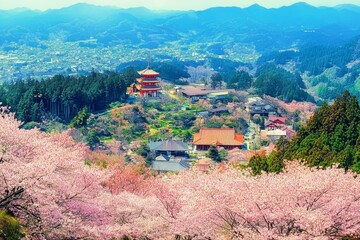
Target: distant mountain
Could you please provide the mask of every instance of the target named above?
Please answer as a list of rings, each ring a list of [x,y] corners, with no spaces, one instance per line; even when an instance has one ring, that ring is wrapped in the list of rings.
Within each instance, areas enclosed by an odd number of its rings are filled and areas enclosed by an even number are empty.
[[[154,11],[144,8],[121,9],[112,7],[103,7],[86,4],[78,4],[65,8],[41,12],[26,9],[5,11],[0,11],[0,44],[5,44],[13,41],[26,44],[37,39],[43,40],[56,37],[68,41],[86,40],[90,38],[98,39],[98,44],[105,45],[131,44],[135,47],[147,47],[154,48],[173,41],[177,41],[185,46],[190,43],[195,42],[201,43],[218,42],[225,43],[224,53],[237,43],[254,44],[258,52],[269,52],[273,50],[285,49],[291,47],[300,47],[314,43],[335,44],[347,40],[360,34],[360,25],[355,23],[360,22],[360,7],[351,5],[341,5],[333,8],[329,7],[316,7],[303,3],[298,3],[293,5],[274,9],[267,9],[257,5],[253,5],[247,8],[227,7],[220,7],[199,11]]]
[[[343,10],[347,10],[355,12],[359,12],[360,14],[360,6],[351,4],[340,4],[342,5],[337,5],[336,8],[339,9]]]
[[[304,47],[298,51],[289,50],[287,51],[276,51],[265,54],[257,60],[257,66],[261,66],[270,63],[287,68],[291,66],[292,71],[296,71],[306,76],[307,86],[314,96],[318,97],[322,100],[330,100],[335,98],[341,94],[344,90],[348,90],[353,94],[360,98],[360,35],[342,44],[334,45],[328,45],[316,44],[312,46]]]

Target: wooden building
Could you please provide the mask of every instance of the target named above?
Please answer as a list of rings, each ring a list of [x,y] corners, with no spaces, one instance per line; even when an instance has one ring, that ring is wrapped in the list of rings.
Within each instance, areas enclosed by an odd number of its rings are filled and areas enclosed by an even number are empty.
[[[206,86],[195,86],[190,85],[186,86],[182,86],[178,88],[177,87],[177,92],[181,93],[181,95],[192,100],[192,101],[196,101],[200,99],[212,98],[213,99],[220,99],[230,94],[235,92],[235,89],[219,89],[213,90],[215,89],[208,89],[204,87]]]
[[[252,103],[249,108],[250,116],[252,117],[255,115],[259,115],[264,117],[268,117],[270,115],[276,115],[277,113],[276,109],[273,107],[271,105],[257,102],[253,103]]]
[[[280,117],[272,115],[269,115],[268,121],[267,119],[265,122],[265,129],[268,130],[282,129],[283,128],[286,126],[285,123],[285,117]]]
[[[169,155],[176,156],[185,156],[189,150],[189,147],[187,143],[181,141],[177,141],[172,139],[169,139],[165,141],[151,142],[149,143],[149,147],[151,151],[155,152],[156,156],[161,154],[171,156]]]
[[[130,85],[126,92],[129,94],[140,93],[140,96],[145,97],[157,97],[159,96],[159,92],[161,88],[159,84],[160,82],[159,73],[155,71],[150,68],[150,57],[149,55],[148,65],[146,69],[137,72],[140,76],[140,78],[136,78],[136,82]]]
[[[240,133],[236,133],[234,128],[202,128],[199,132],[194,134],[194,139],[193,144],[197,151],[206,151],[212,146],[222,147],[229,150],[231,149],[243,147],[244,143],[244,136]]]

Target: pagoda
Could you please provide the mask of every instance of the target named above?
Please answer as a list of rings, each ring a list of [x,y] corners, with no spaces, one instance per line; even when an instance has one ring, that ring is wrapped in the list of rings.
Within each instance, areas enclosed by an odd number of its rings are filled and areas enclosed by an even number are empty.
[[[159,92],[161,89],[160,85],[159,87],[160,80],[158,77],[159,73],[155,71],[150,68],[150,57],[149,55],[148,65],[146,69],[137,72],[142,77],[136,78],[136,82],[134,85],[134,89],[136,92],[140,92],[140,96],[145,97],[157,97],[159,96]]]

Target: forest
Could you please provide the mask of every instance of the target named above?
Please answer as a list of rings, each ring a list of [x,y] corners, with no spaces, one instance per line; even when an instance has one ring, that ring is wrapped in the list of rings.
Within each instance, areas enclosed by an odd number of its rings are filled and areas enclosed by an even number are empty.
[[[34,121],[38,122],[42,121],[42,117],[49,115],[57,116],[66,121],[71,120],[85,105],[90,111],[94,112],[106,109],[110,103],[117,101],[123,101],[126,97],[126,89],[134,80],[137,73],[131,68],[126,68],[123,72],[119,73],[112,72],[100,73],[94,71],[87,75],[76,77],[72,76],[56,75],[50,78],[39,80],[30,79],[26,80],[21,80],[0,85],[0,102],[6,106],[11,106],[12,111],[16,112],[16,117],[20,120],[26,122]]]
[[[259,95],[265,94],[274,97],[276,97],[287,102],[291,102],[292,100],[301,101],[309,101],[314,102],[314,98],[302,89],[305,89],[305,85],[301,77],[298,73],[292,73],[276,66],[272,64],[266,64],[260,67],[259,67],[256,73],[256,79],[254,83],[254,87],[256,88]]]

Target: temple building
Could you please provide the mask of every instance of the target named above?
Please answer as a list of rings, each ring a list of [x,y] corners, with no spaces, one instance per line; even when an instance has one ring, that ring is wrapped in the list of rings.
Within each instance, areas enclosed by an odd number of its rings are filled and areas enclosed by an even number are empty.
[[[165,141],[151,142],[149,144],[150,151],[154,151],[156,155],[179,156],[186,156],[188,151],[190,150],[190,149],[187,143],[181,141],[177,141],[172,139],[169,139]]]
[[[149,56],[148,64],[147,68],[138,72],[138,73],[141,77],[140,78],[136,78],[136,83],[131,84],[128,90],[129,95],[130,94],[134,93],[139,92],[141,97],[157,97],[159,96],[159,92],[161,89],[160,85],[159,87],[160,79],[158,78],[159,74],[159,73],[155,71],[150,68],[150,58]]]
[[[244,144],[244,136],[240,133],[236,133],[234,128],[201,128],[199,132],[194,134],[194,139],[193,143],[196,151],[207,151],[211,146],[222,147],[225,149],[229,150],[242,147]]]
[[[187,152],[190,150],[188,145],[185,142],[169,139],[165,141],[153,142],[152,141],[149,145],[150,150],[155,153],[156,157],[152,162],[151,168],[156,171],[161,172],[178,172],[183,170],[187,170],[190,168],[190,164],[187,162],[188,156]]]
[[[264,124],[266,129],[268,130],[272,130],[281,129],[286,126],[285,123],[285,117],[280,117],[272,115],[269,115],[269,117],[267,121],[266,119]]]

